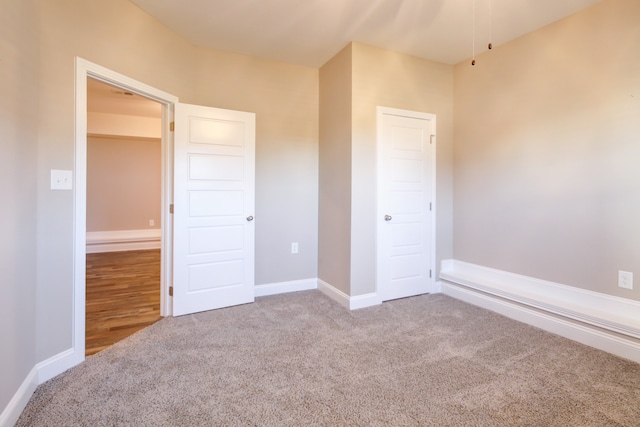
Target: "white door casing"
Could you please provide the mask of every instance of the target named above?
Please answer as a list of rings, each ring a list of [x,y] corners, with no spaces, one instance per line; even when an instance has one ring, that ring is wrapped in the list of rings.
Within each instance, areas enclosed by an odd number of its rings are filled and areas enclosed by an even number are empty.
[[[171,198],[171,184],[172,146],[170,139],[169,123],[171,120],[173,104],[178,101],[178,97],[76,56],[75,61],[75,156],[73,188],[74,206],[74,224],[73,228],[74,238],[74,272],[73,279],[72,348],[55,357],[39,369],[39,382],[43,382],[85,360],[86,246],[86,197],[87,149],[87,78],[97,79],[103,82],[138,94],[162,104],[162,181],[163,181],[161,226],[162,230],[162,252],[160,289],[161,295],[160,308],[161,316],[171,315],[171,306],[167,283],[170,276],[171,262],[171,246],[172,225],[168,209]]]
[[[387,108],[378,107],[377,118],[378,156],[377,259],[377,289],[382,301],[406,297],[431,292],[434,286],[435,224],[435,115]]]
[[[255,115],[250,113],[184,104],[175,104],[174,152],[174,214],[173,315],[180,315],[247,303],[254,301],[254,220]]]

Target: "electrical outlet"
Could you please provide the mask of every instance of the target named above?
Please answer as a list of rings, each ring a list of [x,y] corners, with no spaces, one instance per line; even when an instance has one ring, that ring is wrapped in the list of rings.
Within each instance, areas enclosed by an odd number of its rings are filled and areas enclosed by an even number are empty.
[[[633,289],[633,272],[619,271],[618,274],[618,285],[620,288],[629,289]]]
[[[155,221],[154,219],[150,219],[149,222],[149,226],[151,227],[155,225]]]
[[[291,253],[293,254],[297,254],[299,249],[298,244],[297,242],[292,242],[291,245]]]

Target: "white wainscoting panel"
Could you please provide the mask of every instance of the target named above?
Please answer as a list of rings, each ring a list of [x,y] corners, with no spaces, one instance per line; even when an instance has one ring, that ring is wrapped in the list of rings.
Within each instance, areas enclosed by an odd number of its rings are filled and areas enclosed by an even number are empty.
[[[603,294],[455,260],[442,261],[442,266],[440,274],[442,293],[497,312],[507,316],[602,350],[636,361],[640,361],[640,303],[636,301]]]
[[[86,253],[110,252],[136,250],[160,249],[161,245],[161,229],[143,229],[139,230],[126,230],[108,231],[86,232]]]

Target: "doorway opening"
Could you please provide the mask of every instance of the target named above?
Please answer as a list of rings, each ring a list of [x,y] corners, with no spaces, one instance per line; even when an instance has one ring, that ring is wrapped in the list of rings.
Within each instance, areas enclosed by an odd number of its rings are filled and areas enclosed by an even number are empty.
[[[87,234],[85,338],[85,356],[93,354],[160,320],[161,208],[162,182],[162,106],[158,102],[89,77],[87,83],[87,204],[86,208]]]
[[[140,82],[80,58],[76,58],[76,76],[75,87],[76,91],[75,144],[74,217],[74,285],[72,334],[73,340],[72,349],[59,364],[60,372],[83,361],[85,357],[86,326],[87,264],[87,183],[88,135],[96,132],[88,130],[88,87],[92,80],[104,83],[116,90],[132,94],[127,96],[137,95],[160,104],[161,116],[160,121],[161,173],[160,218],[146,218],[154,220],[154,226],[160,228],[160,316],[171,315],[171,300],[169,293],[168,279],[171,275],[172,243],[172,224],[169,211],[173,196],[172,191],[172,141],[170,134],[169,125],[173,117],[173,107],[178,98]]]

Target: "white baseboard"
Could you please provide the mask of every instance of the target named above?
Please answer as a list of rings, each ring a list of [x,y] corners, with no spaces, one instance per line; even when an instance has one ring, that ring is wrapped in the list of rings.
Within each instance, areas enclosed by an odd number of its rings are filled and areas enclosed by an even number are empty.
[[[84,347],[82,350],[81,348],[82,354],[78,353],[72,348],[51,357],[48,359],[37,364],[35,367],[38,373],[38,384],[41,384],[75,366],[84,361]]]
[[[442,281],[436,281],[434,284],[430,293],[434,294],[441,293],[442,291]]]
[[[374,293],[351,297],[333,286],[318,278],[318,289],[326,295],[340,304],[347,309],[352,310],[378,305],[382,302],[377,294]]]
[[[280,294],[283,293],[293,292],[316,289],[318,286],[316,277],[311,279],[307,279],[267,284],[257,285],[256,284],[254,293],[256,297]]]
[[[16,422],[32,396],[38,384],[38,373],[36,368],[34,367],[29,373],[14,395],[0,415],[0,427],[12,427]]]
[[[86,253],[113,252],[119,251],[140,250],[160,249],[161,245],[161,229],[142,229],[140,230],[123,230],[109,231],[87,232],[86,239]]]
[[[447,260],[442,263],[441,279],[442,293],[491,310],[512,318],[579,342],[635,361],[640,363],[640,315],[640,303],[635,301],[550,282],[453,260]]]
[[[255,296],[258,297],[305,290],[318,289],[325,294],[349,310],[354,310],[380,304],[381,302],[375,293],[351,297],[329,284],[317,278],[312,278],[308,279],[259,285],[255,285]]]

